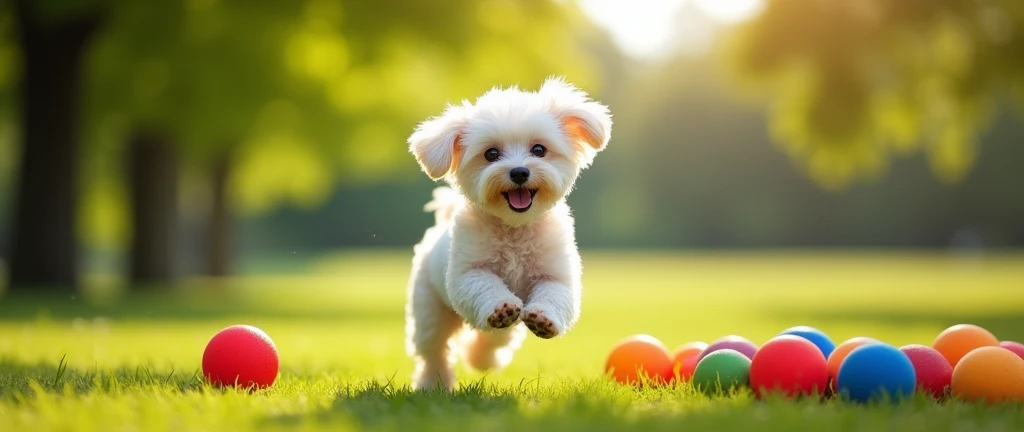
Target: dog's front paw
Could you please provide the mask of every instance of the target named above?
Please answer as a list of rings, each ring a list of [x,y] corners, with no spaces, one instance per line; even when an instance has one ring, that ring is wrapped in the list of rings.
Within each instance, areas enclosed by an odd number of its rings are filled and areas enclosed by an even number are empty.
[[[487,322],[490,327],[497,329],[501,329],[509,327],[514,324],[519,320],[521,312],[521,307],[516,303],[509,301],[504,301],[494,309],[494,311],[487,318]]]
[[[546,314],[543,308],[535,307],[527,307],[523,314],[523,320],[529,330],[537,336],[541,338],[548,339],[555,337],[563,333],[560,325]]]

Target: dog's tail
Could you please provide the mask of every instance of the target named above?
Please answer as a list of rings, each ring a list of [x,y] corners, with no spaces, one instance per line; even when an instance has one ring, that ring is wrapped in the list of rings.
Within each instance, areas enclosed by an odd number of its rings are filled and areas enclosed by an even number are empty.
[[[434,189],[432,194],[434,198],[424,206],[424,211],[430,212],[434,212],[436,224],[440,225],[449,222],[452,218],[453,213],[461,198],[456,191],[449,187],[445,186],[441,186]]]

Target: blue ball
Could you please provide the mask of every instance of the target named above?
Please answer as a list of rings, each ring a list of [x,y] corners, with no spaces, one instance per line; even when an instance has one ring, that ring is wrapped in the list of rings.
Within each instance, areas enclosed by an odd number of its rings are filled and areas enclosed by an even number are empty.
[[[888,398],[892,401],[911,396],[915,392],[916,374],[912,363],[907,355],[895,347],[881,342],[859,346],[851,351],[840,366],[836,382],[839,393],[844,397],[859,402]]]
[[[801,337],[808,340],[818,347],[827,360],[835,348],[835,345],[829,337],[823,332],[810,326],[797,326],[785,330],[779,334],[782,335],[793,335]]]

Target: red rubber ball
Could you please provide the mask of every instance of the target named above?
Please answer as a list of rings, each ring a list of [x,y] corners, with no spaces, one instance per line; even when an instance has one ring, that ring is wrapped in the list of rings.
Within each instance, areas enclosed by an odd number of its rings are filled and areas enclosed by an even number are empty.
[[[805,338],[793,335],[780,335],[766,342],[755,354],[752,360],[750,374],[750,383],[758,397],[768,394],[783,394],[789,397],[824,393],[828,386],[828,368],[827,361],[822,352],[816,345]]]
[[[917,388],[929,394],[934,398],[944,398],[947,388],[951,385],[952,375],[954,369],[940,352],[930,347],[918,344],[912,344],[899,348],[910,360],[915,371]]]
[[[270,387],[276,379],[279,369],[279,359],[276,346],[266,333],[255,327],[247,325],[234,325],[221,330],[210,340],[203,354],[202,365],[204,376],[211,383],[218,386],[237,386],[242,388],[259,389]]]

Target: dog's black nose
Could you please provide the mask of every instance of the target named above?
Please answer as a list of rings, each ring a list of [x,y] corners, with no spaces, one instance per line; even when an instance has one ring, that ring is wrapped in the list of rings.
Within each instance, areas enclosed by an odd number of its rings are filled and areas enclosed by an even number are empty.
[[[519,185],[524,184],[528,179],[530,175],[529,169],[522,167],[518,167],[510,170],[510,177],[513,182]]]

